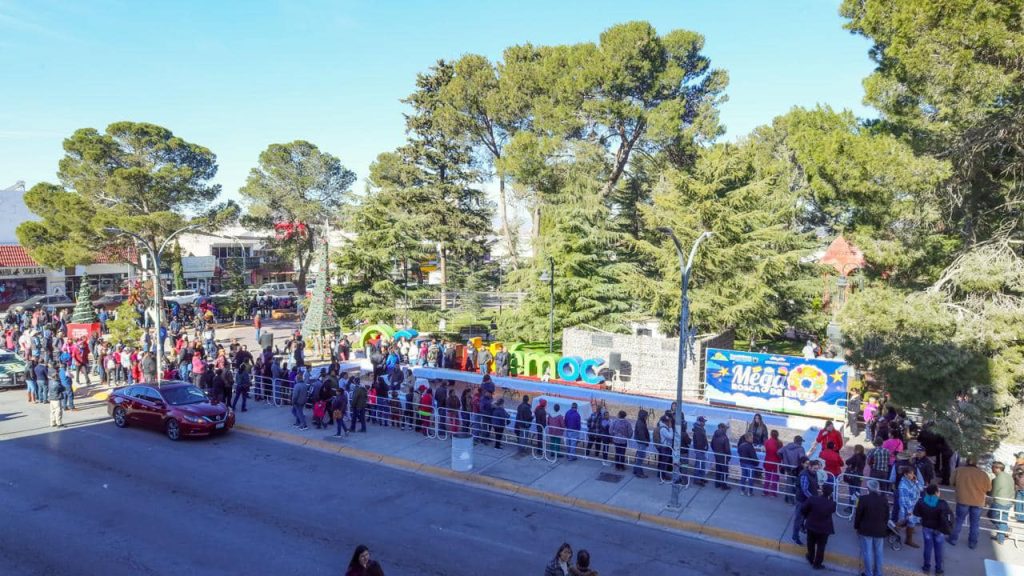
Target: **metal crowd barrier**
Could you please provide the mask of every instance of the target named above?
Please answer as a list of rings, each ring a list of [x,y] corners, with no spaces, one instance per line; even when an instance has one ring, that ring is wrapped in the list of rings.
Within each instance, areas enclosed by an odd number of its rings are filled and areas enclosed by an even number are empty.
[[[616,444],[611,436],[590,432],[584,424],[579,431],[550,426],[538,427],[533,421],[523,426],[517,425],[514,411],[506,410],[505,426],[494,427],[492,416],[432,405],[428,416],[419,405],[409,407],[402,393],[397,415],[392,412],[390,402],[386,409],[367,404],[367,423],[386,423],[404,429],[419,429],[428,439],[447,440],[456,433],[468,432],[476,443],[492,443],[497,440],[500,444],[527,452],[535,459],[555,464],[562,458],[601,461],[606,467],[616,463]],[[696,483],[714,482],[731,487],[744,487],[744,467],[730,445],[730,454],[723,454],[686,448],[680,462],[680,479],[685,489]],[[653,440],[641,446],[631,439],[621,451],[621,463],[626,469],[655,474],[662,483],[670,483],[672,475],[671,447],[661,451]],[[838,477],[821,470],[819,481],[834,486],[832,498],[837,502],[836,516],[852,521],[859,496],[867,491],[866,483],[873,478],[844,472]],[[796,476],[787,472],[781,462],[776,473],[769,472],[759,459],[755,466],[747,466],[748,487],[765,495],[789,497],[794,496]],[[277,406],[290,406],[292,383],[281,377],[274,386],[273,378],[254,376],[249,397]],[[1024,509],[1024,500],[1012,500],[1006,522],[1009,526],[1006,538],[1015,541],[1024,540],[1024,524],[1014,519],[1018,505]],[[998,533],[990,514],[998,510],[988,505],[982,508],[981,530],[993,534]],[[955,513],[955,490],[941,486],[940,493]],[[895,494],[891,488],[878,491],[893,501]],[[716,456],[725,457],[724,470],[718,470]],[[567,441],[570,435],[579,435],[571,447]],[[346,422],[350,421],[351,410],[343,416]],[[859,480],[861,485],[851,484],[849,480]],[[878,480],[887,488],[889,480]]]

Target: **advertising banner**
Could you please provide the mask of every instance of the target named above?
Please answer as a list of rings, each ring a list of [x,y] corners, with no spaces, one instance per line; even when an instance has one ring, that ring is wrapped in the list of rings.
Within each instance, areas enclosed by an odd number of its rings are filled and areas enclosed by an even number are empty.
[[[844,361],[820,358],[810,359],[791,356],[709,348],[706,352],[706,381],[705,398],[712,402],[755,409],[768,410],[800,415],[840,419],[844,418],[847,396],[848,372]]]

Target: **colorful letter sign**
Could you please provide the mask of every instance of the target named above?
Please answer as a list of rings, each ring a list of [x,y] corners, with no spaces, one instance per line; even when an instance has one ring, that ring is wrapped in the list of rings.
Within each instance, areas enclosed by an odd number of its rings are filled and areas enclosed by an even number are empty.
[[[841,418],[845,416],[848,372],[843,361],[819,358],[807,359],[798,357],[709,348],[706,357],[706,383],[705,396],[710,401],[724,404],[810,416]]]

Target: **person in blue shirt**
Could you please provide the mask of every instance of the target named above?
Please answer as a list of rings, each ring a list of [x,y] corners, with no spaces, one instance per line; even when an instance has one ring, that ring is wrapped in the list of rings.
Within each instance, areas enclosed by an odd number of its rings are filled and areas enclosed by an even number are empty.
[[[74,393],[73,382],[68,365],[62,361],[59,371],[59,378],[64,390],[61,401],[63,410],[76,410],[74,404]],[[62,353],[62,360],[64,355]]]

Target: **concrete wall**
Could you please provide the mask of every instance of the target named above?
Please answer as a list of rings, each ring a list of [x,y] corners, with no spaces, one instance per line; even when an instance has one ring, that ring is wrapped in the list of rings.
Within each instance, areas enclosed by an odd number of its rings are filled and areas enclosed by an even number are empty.
[[[563,332],[562,346],[563,356],[578,356],[584,358],[601,358],[605,360],[604,368],[608,369],[611,352],[618,352],[621,356],[621,365],[618,371],[602,372],[613,390],[628,393],[636,393],[667,398],[675,398],[676,388],[679,338],[612,334],[578,329],[568,329]],[[698,336],[694,349],[695,358],[689,358],[684,380],[684,398],[702,400],[703,381],[704,351],[707,347],[732,348],[735,337],[731,331],[720,334]]]

